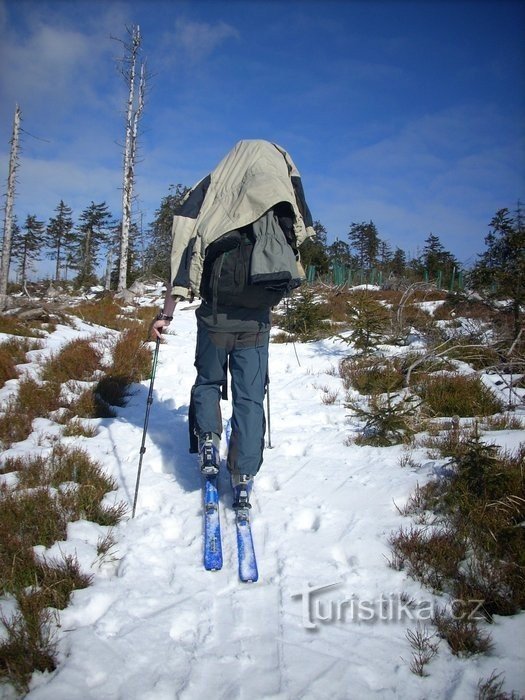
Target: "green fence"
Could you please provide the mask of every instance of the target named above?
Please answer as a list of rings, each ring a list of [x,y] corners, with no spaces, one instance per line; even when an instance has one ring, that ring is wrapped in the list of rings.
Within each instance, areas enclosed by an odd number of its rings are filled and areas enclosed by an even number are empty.
[[[315,265],[309,265],[306,271],[306,280],[310,284],[320,281],[329,284],[333,284],[337,286],[349,286],[349,287],[367,284],[381,286],[385,279],[385,275],[383,271],[375,268],[367,269],[351,269],[339,263],[335,263],[329,273],[324,275],[318,275]],[[424,270],[422,281],[435,284],[437,288],[450,291],[462,291],[464,287],[463,271],[458,271],[455,267],[450,275],[446,275],[440,270],[434,278],[430,276],[428,270]]]

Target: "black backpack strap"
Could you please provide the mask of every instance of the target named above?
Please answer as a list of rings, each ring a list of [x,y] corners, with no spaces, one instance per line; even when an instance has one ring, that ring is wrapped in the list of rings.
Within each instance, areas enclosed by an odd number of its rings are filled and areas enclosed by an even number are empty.
[[[212,303],[213,321],[216,326],[218,322],[217,316],[218,298],[218,288],[223,264],[224,258],[224,252],[216,259],[213,265],[211,278],[212,296]]]

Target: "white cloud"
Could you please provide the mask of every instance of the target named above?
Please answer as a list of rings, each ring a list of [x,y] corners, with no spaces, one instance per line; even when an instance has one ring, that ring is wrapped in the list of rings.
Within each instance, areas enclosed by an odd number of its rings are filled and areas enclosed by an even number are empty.
[[[93,201],[97,202],[106,201],[114,214],[118,217],[120,198],[120,169],[100,166],[87,168],[73,161],[61,160],[48,160],[25,157],[21,163],[18,173],[18,181],[15,208],[19,221],[23,220],[29,214],[35,214],[38,218],[46,221],[53,215],[53,211],[61,199],[73,208],[75,217]],[[4,161],[0,158],[0,166],[4,169]]]
[[[171,34],[166,33],[163,38],[164,51],[168,62],[173,62],[173,58],[182,62],[189,61],[193,64],[203,62],[222,44],[231,39],[239,39],[239,32],[235,27],[222,21],[214,24],[180,18],[175,21],[175,30]]]

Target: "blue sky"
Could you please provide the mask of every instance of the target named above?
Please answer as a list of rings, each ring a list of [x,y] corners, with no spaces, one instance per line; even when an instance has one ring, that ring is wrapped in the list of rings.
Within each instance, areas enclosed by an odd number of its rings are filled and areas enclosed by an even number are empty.
[[[193,184],[213,168],[238,139],[261,138],[277,142],[290,152],[302,175],[312,214],[325,225],[330,240],[346,238],[351,223],[373,220],[382,238],[416,256],[431,231],[462,261],[469,264],[483,248],[490,218],[502,207],[514,208],[525,196],[525,2],[487,1],[314,0],[214,0],[126,2],[94,0],[0,0],[0,174],[5,187],[8,151],[15,101],[22,106],[24,130],[16,211],[20,222],[29,212],[47,221],[61,198],[73,208],[75,217],[92,201],[107,201],[115,217],[119,217],[125,85],[114,64],[122,48],[112,37],[124,38],[126,26],[141,25],[144,53],[151,76],[143,121],[136,189],[136,216],[148,224],[171,183]]]

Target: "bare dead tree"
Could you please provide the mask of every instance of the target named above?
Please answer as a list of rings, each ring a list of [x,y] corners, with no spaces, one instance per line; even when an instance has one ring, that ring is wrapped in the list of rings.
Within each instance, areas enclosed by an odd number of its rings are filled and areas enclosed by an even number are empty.
[[[127,82],[129,88],[126,114],[123,174],[122,203],[122,219],[120,239],[119,267],[117,288],[119,291],[127,287],[127,272],[129,248],[129,238],[131,226],[131,213],[134,189],[138,138],[138,128],[144,105],[145,99],[146,79],[145,64],[141,62],[139,70],[137,70],[142,39],[139,26],[134,26],[131,31],[131,43],[125,45],[125,57],[122,72]]]
[[[0,267],[0,308],[4,308],[7,290],[11,252],[11,247],[13,224],[13,211],[15,195],[16,173],[19,163],[18,156],[20,127],[21,119],[21,111],[18,103],[15,108],[10,154],[6,198],[1,266]]]

